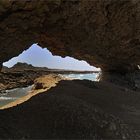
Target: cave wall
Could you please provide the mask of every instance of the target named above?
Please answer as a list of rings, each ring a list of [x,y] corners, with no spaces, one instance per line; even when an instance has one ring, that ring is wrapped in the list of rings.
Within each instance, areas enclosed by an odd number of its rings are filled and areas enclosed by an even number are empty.
[[[85,60],[92,65],[99,67],[104,71],[134,71],[137,67],[138,63],[140,66],[140,1],[138,0],[94,0],[44,0],[46,1],[38,0],[29,0],[23,1],[11,0],[1,0],[0,3],[0,64],[19,54],[24,50],[30,47],[34,43],[38,43],[42,47],[46,47],[55,55],[67,56],[71,56],[80,60]]]

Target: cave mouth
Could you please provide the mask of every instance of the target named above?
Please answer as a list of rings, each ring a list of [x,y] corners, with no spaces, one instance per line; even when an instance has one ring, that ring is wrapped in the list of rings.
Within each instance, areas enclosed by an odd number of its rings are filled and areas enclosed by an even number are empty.
[[[26,50],[16,57],[12,58],[8,61],[3,63],[3,69],[7,68],[17,68],[21,65],[22,65],[25,67],[31,67],[31,66],[35,67],[48,68],[46,69],[65,71],[69,71],[78,72],[76,73],[64,73],[66,77],[74,79],[78,79],[82,80],[85,79],[89,80],[96,81],[100,71],[102,70],[93,66],[90,66],[87,62],[82,60],[78,60],[74,58],[67,56],[64,58],[63,58],[60,56],[53,56],[51,52],[46,48],[44,48],[40,47],[37,43],[35,44],[34,44]],[[81,72],[83,73],[80,73]]]
[[[74,58],[67,56],[63,58],[60,56],[56,56],[52,55],[52,53],[46,48],[44,48],[40,47],[37,43],[35,44],[34,44],[26,50],[24,51],[16,57],[11,58],[9,61],[3,63],[3,66],[9,67],[9,68],[14,66],[15,64],[19,62],[24,63],[30,64],[36,67],[47,67],[51,69],[63,69],[67,70],[84,71],[100,71],[100,68],[97,68],[93,66],[90,66],[86,61],[82,60],[78,60]]]
[[[3,63],[2,71],[0,75],[2,80],[0,82],[0,90],[1,94],[0,99],[0,109],[5,108],[13,107],[14,102],[17,106],[17,103],[20,104],[24,101],[28,100],[29,99],[36,94],[37,94],[43,91],[56,85],[57,81],[58,83],[61,77],[62,79],[60,80],[71,80],[75,79],[82,80],[99,81],[98,76],[100,72],[100,69],[89,65],[86,61],[80,61],[68,56],[64,58],[60,56],[53,56],[51,52],[46,48],[43,48],[36,44],[34,44],[26,50],[22,52],[19,56],[12,58],[8,61]],[[37,80],[37,79],[41,77],[41,79]],[[54,74],[56,76],[52,76]],[[47,75],[48,77],[44,77]],[[50,74],[51,76],[48,76]],[[50,83],[52,84],[47,84]],[[32,93],[29,92],[31,91]]]

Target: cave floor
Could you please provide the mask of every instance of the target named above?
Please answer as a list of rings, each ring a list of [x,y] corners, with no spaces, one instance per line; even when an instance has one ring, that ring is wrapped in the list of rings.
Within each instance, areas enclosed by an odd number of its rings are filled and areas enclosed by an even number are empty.
[[[112,84],[104,82],[93,82],[86,80],[75,80],[71,81],[60,81],[56,87],[52,88],[48,91],[33,97],[31,99],[24,103],[15,107],[3,110],[0,110],[0,138],[39,138],[76,138],[113,139],[138,139],[140,134],[140,93],[128,90]]]

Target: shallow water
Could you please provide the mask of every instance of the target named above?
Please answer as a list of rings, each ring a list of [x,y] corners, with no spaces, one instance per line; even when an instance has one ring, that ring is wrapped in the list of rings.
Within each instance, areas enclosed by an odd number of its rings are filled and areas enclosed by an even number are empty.
[[[27,86],[29,87],[21,88],[17,88],[9,90],[7,90],[3,93],[0,93],[0,107],[4,106],[5,105],[18,99],[27,95],[30,90],[31,90],[32,86]]]
[[[99,74],[97,73],[90,73],[88,74],[65,74],[61,75],[67,78],[75,79],[84,80],[84,79],[94,81],[98,81],[97,78]]]

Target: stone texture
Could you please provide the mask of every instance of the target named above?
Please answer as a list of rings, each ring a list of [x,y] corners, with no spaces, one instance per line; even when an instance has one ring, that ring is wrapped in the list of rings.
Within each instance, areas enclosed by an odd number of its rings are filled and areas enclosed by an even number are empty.
[[[100,82],[101,83],[84,80],[85,81],[74,80],[76,81],[60,81],[57,86],[45,92],[32,97],[31,99],[17,106],[3,110],[0,110],[0,139],[64,139],[76,139],[109,140],[140,140],[140,101],[139,103],[140,94],[135,92],[128,91],[127,96],[125,92],[118,88],[118,86],[114,86],[110,83]]]
[[[34,43],[39,43],[42,47],[46,47],[52,52],[56,55],[67,56],[71,56],[81,60],[85,60],[92,65],[97,67],[101,67],[103,71],[134,71],[140,63],[140,18],[140,0],[119,0],[121,1],[113,0],[97,0],[93,1],[89,0],[73,0],[69,1],[63,0],[44,0],[46,1],[39,0],[29,1],[5,0],[1,0],[0,3],[0,61],[1,63],[8,60],[13,57],[16,56],[29,47]]]
[[[99,80],[103,81],[107,81],[121,86],[125,87],[126,92],[128,89],[131,89],[139,92],[140,90],[140,71],[138,70],[139,71],[131,72],[126,73],[128,72],[123,73],[125,72],[120,73],[112,72],[104,72],[102,73],[100,78],[102,78]]]

